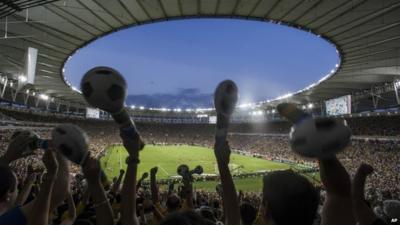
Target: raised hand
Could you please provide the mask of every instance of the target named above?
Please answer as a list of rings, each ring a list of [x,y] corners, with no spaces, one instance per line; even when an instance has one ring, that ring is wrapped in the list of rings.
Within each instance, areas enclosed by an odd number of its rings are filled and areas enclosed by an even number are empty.
[[[365,184],[367,176],[373,173],[374,170],[372,166],[362,163],[356,173],[353,180],[352,185],[353,207],[353,209],[356,221],[361,225],[369,225],[374,223],[377,218],[372,210],[366,203],[364,195]]]
[[[47,170],[47,175],[55,177],[57,175],[59,164],[57,159],[56,156],[55,152],[51,150],[47,150],[44,154],[42,160]]]
[[[120,132],[120,136],[123,142],[123,144],[126,149],[131,156],[137,156],[139,151],[143,149],[145,145],[144,142],[138,133],[135,133],[127,131],[123,129],[121,129]]]
[[[123,176],[125,172],[122,168],[120,171],[120,176]]]
[[[157,174],[158,170],[158,167],[153,167],[152,169],[151,167],[150,174],[150,175],[154,175]]]
[[[93,158],[89,157],[88,157],[86,161],[82,167],[82,170],[86,179],[87,179],[89,183],[98,182],[100,182],[100,178],[101,170],[99,161]]]

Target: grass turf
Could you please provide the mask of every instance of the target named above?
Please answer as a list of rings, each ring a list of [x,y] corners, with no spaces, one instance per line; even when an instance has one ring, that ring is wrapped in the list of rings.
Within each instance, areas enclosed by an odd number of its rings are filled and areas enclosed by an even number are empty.
[[[176,168],[182,164],[187,164],[191,170],[198,165],[202,166],[205,174],[218,174],[215,157],[213,151],[207,148],[194,146],[180,145],[157,146],[151,145],[148,145],[141,151],[140,156],[141,163],[139,165],[138,176],[145,172],[148,172],[153,166],[158,166],[158,171],[157,178],[167,178],[177,175]],[[237,154],[231,154],[230,166],[232,173],[245,173],[261,171],[267,171],[289,169],[291,165]],[[100,159],[102,167],[109,179],[118,176],[120,169],[126,169],[125,159],[128,155],[123,146],[113,146],[108,149],[104,156]],[[238,190],[251,191],[257,191],[261,190],[262,182],[262,177],[252,177],[250,178],[235,179],[235,184]],[[195,188],[210,190],[215,190],[215,186],[218,182],[209,181],[207,182],[195,182]]]

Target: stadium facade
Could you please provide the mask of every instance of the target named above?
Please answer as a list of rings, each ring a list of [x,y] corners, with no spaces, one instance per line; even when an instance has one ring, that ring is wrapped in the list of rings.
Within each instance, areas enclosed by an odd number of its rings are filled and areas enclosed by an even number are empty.
[[[336,48],[341,60],[337,66],[321,76],[320,80],[297,92],[251,105],[244,105],[237,113],[237,118],[251,118],[274,119],[278,118],[274,109],[277,103],[284,101],[295,102],[316,115],[331,115],[356,113],[370,111],[380,114],[380,110],[396,113],[400,102],[398,93],[400,69],[400,2],[395,0],[340,0],[336,1],[322,0],[144,0],[76,0],[56,1],[18,0],[16,1],[1,1],[0,6],[1,37],[0,42],[0,83],[2,104],[23,107],[29,106],[33,108],[62,113],[86,114],[87,104],[77,89],[71,86],[64,76],[63,71],[64,65],[76,51],[103,36],[129,27],[169,20],[197,18],[226,18],[252,20],[281,24],[312,33],[332,43]],[[189,121],[209,121],[208,117],[213,114],[212,109],[145,109],[138,107],[133,109],[140,118],[148,117],[178,119],[187,117]],[[108,116],[100,111],[101,117]]]

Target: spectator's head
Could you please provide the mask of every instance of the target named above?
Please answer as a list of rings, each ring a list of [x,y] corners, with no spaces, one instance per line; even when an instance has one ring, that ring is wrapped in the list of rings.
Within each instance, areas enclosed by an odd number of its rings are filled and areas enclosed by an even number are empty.
[[[162,221],[160,225],[212,225],[215,224],[206,219],[205,219],[198,214],[192,211],[186,211],[184,212],[177,212],[170,214]]]
[[[252,225],[254,222],[257,216],[257,209],[253,206],[251,204],[244,202],[246,203],[242,203],[240,207],[240,211],[242,222],[243,225]]]
[[[171,194],[168,198],[166,204],[167,208],[169,212],[173,212],[179,210],[181,207],[181,199],[175,194]]]
[[[1,207],[5,207],[12,206],[15,202],[18,192],[17,185],[18,187],[18,182],[15,174],[14,173],[8,166],[0,165],[0,203]]]
[[[264,219],[267,221],[272,221],[277,225],[312,225],[316,215],[319,202],[319,197],[318,193],[312,184],[304,177],[290,170],[278,171],[272,172],[265,176],[263,182],[263,207],[262,211]]]

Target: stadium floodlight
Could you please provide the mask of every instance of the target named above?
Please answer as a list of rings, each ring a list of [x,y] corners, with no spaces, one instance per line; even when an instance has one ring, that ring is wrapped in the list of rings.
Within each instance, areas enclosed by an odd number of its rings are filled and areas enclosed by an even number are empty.
[[[293,151],[305,157],[318,158],[322,158],[331,157],[345,148],[350,143],[351,133],[344,119],[326,118],[314,118],[309,114],[297,108],[294,104],[287,103],[283,103],[276,106],[280,115],[288,119],[293,124],[289,136],[290,144]]]
[[[139,108],[140,110],[144,110],[146,108],[144,106],[140,106]]]
[[[135,109],[135,105],[131,105],[130,107],[131,109]]]
[[[18,78],[19,81],[23,83],[27,81],[27,77],[23,75],[19,75]]]
[[[307,106],[308,109],[312,109],[314,107],[313,103],[309,103]]]
[[[46,101],[49,100],[49,96],[45,94],[40,94],[39,96],[41,99]]]
[[[29,94],[30,90],[28,88],[26,91],[26,94]]]

